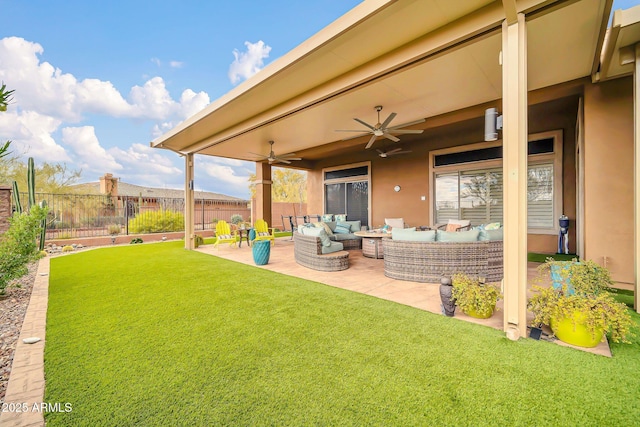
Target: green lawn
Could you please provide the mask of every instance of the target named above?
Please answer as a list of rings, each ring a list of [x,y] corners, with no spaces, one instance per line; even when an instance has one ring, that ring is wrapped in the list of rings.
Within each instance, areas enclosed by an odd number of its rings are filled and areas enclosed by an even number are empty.
[[[409,425],[462,426],[635,425],[640,417],[640,341],[635,337],[632,345],[613,345],[614,358],[606,358],[541,341],[508,341],[502,332],[397,304],[182,249],[182,241],[152,244],[104,248],[52,259],[45,357],[46,402],[71,402],[72,413],[46,413],[47,426],[328,425]]]

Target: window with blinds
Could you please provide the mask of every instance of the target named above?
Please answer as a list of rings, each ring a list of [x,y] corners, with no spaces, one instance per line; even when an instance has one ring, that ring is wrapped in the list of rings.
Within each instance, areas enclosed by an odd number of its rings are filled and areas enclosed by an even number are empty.
[[[436,223],[443,223],[450,219],[459,219],[470,220],[472,225],[476,225],[493,222],[503,222],[503,182],[502,168],[484,170],[462,171],[455,173],[436,174]],[[531,165],[528,170],[528,228],[554,228],[554,212],[553,187],[554,163]]]
[[[324,171],[325,205],[325,213],[340,214],[346,213],[348,220],[360,220],[362,225],[369,225],[369,199],[368,195],[369,183],[369,164],[364,165],[357,165],[353,167],[334,168]]]
[[[433,172],[433,217],[436,223],[445,223],[450,219],[470,220],[472,226],[493,222],[503,222],[503,190],[502,147],[482,143],[471,146],[440,150],[431,154],[431,165]],[[555,131],[531,136],[528,149],[529,159],[527,186],[528,227],[530,233],[557,233],[557,220],[562,212],[562,166],[561,131]]]

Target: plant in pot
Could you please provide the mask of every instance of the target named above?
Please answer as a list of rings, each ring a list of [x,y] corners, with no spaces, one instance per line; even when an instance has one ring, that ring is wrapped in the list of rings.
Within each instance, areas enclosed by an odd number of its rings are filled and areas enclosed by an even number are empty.
[[[548,280],[550,273],[554,272],[554,285],[549,287],[538,284],[533,287],[534,295],[528,300],[528,309],[534,314],[533,325],[548,325],[556,337],[566,343],[583,347],[595,347],[600,343],[604,334],[608,335],[613,342],[630,342],[626,339],[630,334],[631,319],[626,305],[615,300],[610,291],[613,282],[608,270],[592,261],[556,261],[549,259],[538,268],[538,282]]]
[[[452,281],[452,300],[455,300],[458,307],[466,314],[472,317],[484,319],[491,317],[493,315],[497,301],[502,297],[501,293],[497,285],[489,283],[485,283],[484,279],[470,276],[461,273],[453,274]]]

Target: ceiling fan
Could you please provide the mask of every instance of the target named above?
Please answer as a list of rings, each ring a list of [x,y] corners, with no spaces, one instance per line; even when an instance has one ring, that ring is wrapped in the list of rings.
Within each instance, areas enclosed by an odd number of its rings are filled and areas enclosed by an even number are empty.
[[[393,134],[419,134],[423,132],[423,130],[417,130],[401,129],[401,128],[423,122],[426,120],[422,119],[396,126],[389,127],[390,122],[394,119],[397,114],[393,111],[384,122],[380,123],[380,111],[384,108],[381,106],[376,106],[375,109],[378,114],[378,120],[377,125],[373,126],[355,117],[354,120],[368,128],[370,130],[335,130],[339,132],[357,132],[361,133],[364,131],[372,134],[372,135],[365,148],[366,149],[370,148],[378,137],[382,136],[395,142],[400,140]]]
[[[387,151],[382,151],[384,150],[377,149],[378,153],[379,153],[378,156],[382,158],[387,158],[387,157],[396,155],[401,154],[411,153],[413,151],[409,150],[404,150],[401,148],[395,148],[395,149]]]
[[[295,153],[290,153],[277,156],[273,150],[274,141],[270,140],[269,143],[271,147],[269,155],[266,156],[255,153],[249,152],[260,157],[261,158],[257,161],[268,160],[269,164],[276,163],[281,163],[290,164],[294,160],[303,160],[298,157],[297,158]]]

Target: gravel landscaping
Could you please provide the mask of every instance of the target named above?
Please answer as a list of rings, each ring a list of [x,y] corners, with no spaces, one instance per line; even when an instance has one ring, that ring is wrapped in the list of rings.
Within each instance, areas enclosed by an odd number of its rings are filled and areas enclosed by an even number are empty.
[[[23,277],[12,282],[6,289],[6,297],[0,300],[0,403],[4,401],[7,386],[17,342],[25,315],[29,302],[38,266],[38,261],[31,263],[28,267],[28,273]]]

